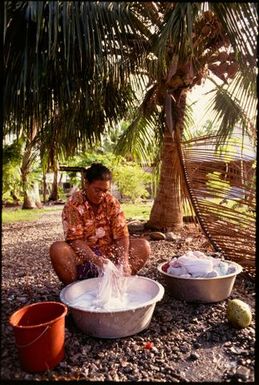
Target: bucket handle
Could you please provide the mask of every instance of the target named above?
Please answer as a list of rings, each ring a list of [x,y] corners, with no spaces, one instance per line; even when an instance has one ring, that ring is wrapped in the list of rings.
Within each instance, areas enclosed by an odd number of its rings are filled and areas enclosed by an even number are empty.
[[[41,334],[32,341],[27,344],[21,345],[20,345],[16,343],[16,346],[19,348],[23,348],[27,347],[31,345],[41,338],[46,332],[50,327],[49,325],[48,325]]]

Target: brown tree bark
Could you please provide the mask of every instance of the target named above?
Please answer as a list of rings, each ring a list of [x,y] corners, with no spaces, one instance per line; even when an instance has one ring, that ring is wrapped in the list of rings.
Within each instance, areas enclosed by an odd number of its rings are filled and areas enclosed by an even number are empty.
[[[183,119],[186,102],[186,93],[180,93],[174,105],[174,114],[175,119],[174,124],[174,134],[172,135],[167,126],[164,133],[164,138],[161,156],[161,165],[160,178],[158,190],[153,206],[151,210],[150,218],[147,224],[147,227],[162,231],[168,231],[181,229],[183,226],[183,200],[181,191],[182,175],[182,170],[177,149],[176,139],[181,137],[183,130]],[[177,113],[175,113],[176,107],[177,109]]]
[[[19,206],[19,200],[14,191],[11,191],[10,194],[13,200],[13,204],[17,206]]]
[[[36,208],[35,202],[34,201],[30,193],[30,189],[28,183],[28,176],[30,171],[31,163],[31,159],[32,153],[31,155],[32,150],[30,144],[26,149],[23,158],[22,166],[21,167],[21,175],[23,194],[23,202],[22,209],[31,209]]]
[[[28,181],[28,177],[31,171],[31,169],[35,156],[34,148],[35,146],[35,140],[37,133],[37,123],[35,120],[31,120],[30,132],[28,129],[28,137],[26,141],[26,146],[24,151],[22,163],[21,168],[21,176],[23,192],[23,202],[22,209],[32,209],[37,207],[35,201],[33,197],[33,188],[29,185]]]
[[[48,201],[57,201],[59,199],[58,190],[58,165],[56,161],[53,168],[54,176],[54,177],[52,185],[52,190],[50,195]]]
[[[161,166],[160,179],[157,196],[156,197],[151,211],[150,218],[148,222],[148,227],[163,231],[167,231],[179,229],[183,226],[183,216],[182,201],[179,175],[177,171],[174,167],[176,159],[177,149],[171,134],[167,130],[164,135],[164,140],[161,158]]]
[[[36,208],[36,206],[33,200],[30,196],[27,191],[24,194],[24,199],[22,209],[32,209]]]
[[[27,170],[22,170],[22,176],[23,194],[23,202],[22,209],[32,209],[36,208],[35,202],[34,201],[30,193],[28,186],[28,174]]]
[[[39,190],[39,185],[38,181],[35,181],[33,185],[33,189],[32,193],[35,204],[37,208],[42,208],[43,206],[42,202],[41,202]]]
[[[46,175],[47,174],[43,173],[43,200],[44,204],[46,203],[47,189],[46,179]]]

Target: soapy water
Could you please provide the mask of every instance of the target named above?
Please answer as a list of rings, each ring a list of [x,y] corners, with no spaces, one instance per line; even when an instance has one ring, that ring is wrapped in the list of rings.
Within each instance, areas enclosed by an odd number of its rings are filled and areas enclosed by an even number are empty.
[[[109,299],[109,301],[105,302],[100,301],[98,289],[94,289],[88,292],[81,295],[77,298],[70,305],[79,308],[83,310],[105,310],[109,311],[118,310],[125,310],[134,309],[140,305],[143,304],[151,299],[147,293],[142,293],[127,291],[124,293],[122,297],[114,297]]]
[[[150,300],[151,298],[150,294],[137,291],[130,290],[128,283],[129,282],[128,278],[123,275],[122,269],[117,267],[109,260],[104,266],[96,288],[89,290],[78,297],[70,303],[70,305],[84,310],[108,310],[106,311],[118,310],[133,309]]]

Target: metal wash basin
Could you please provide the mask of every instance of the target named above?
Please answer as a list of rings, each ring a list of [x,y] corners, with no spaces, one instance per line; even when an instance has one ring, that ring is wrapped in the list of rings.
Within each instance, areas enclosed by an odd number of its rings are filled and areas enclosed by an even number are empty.
[[[234,262],[223,260],[235,268],[235,272],[229,274],[211,278],[186,278],[172,275],[166,272],[168,266],[168,262],[164,262],[158,265],[157,269],[163,278],[165,282],[167,292],[175,298],[189,302],[193,302],[210,303],[222,301],[230,296],[236,277],[242,270],[242,266]]]
[[[90,336],[105,338],[120,338],[136,334],[145,329],[149,326],[155,308],[156,302],[160,301],[164,294],[164,287],[159,283],[149,278],[138,276],[126,277],[127,281],[128,291],[132,291],[137,293],[144,292],[148,295],[148,300],[134,308],[123,310],[114,310],[110,311],[104,310],[83,310],[71,304],[76,298],[90,290],[97,287],[99,278],[93,278],[75,282],[67,286],[61,291],[60,296],[61,301],[66,304],[71,312],[75,323],[81,331]]]

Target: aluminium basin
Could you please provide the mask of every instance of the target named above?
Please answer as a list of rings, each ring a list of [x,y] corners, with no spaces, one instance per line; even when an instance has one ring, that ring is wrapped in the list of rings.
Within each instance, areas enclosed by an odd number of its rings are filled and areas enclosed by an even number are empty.
[[[234,262],[225,260],[223,261],[235,267],[235,272],[229,274],[216,277],[206,278],[197,278],[181,277],[170,274],[165,271],[169,265],[169,262],[164,262],[158,265],[157,268],[165,282],[166,290],[170,295],[177,299],[183,300],[190,302],[210,303],[219,302],[228,298],[232,291],[236,277],[242,270],[242,266]]]
[[[108,311],[103,309],[93,310],[86,310],[72,304],[79,296],[97,287],[100,278],[92,278],[74,282],[63,288],[60,294],[60,298],[63,303],[67,305],[72,314],[74,321],[78,328],[86,334],[90,336],[102,338],[120,338],[136,334],[147,328],[148,328],[157,302],[161,300],[164,294],[164,288],[160,283],[147,277],[137,276],[126,277],[127,281],[127,291],[136,292],[145,292],[150,297],[146,301],[131,309],[115,310]]]

